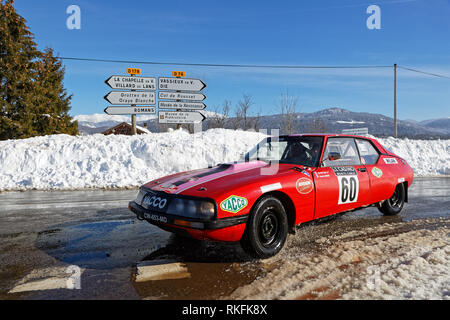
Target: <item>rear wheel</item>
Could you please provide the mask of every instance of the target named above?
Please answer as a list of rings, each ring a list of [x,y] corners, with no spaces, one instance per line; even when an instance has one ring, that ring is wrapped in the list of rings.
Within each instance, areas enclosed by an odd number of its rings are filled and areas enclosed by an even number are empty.
[[[285,210],[280,200],[272,196],[268,196],[261,199],[257,202],[252,210],[243,236],[241,240],[241,244],[244,250],[253,257],[262,258],[267,258],[276,255],[282,248],[286,240],[288,231],[288,222]]]
[[[379,211],[380,211],[385,215],[395,215],[399,213],[402,209],[405,201],[405,196],[406,194],[404,184],[398,184],[395,189],[394,193],[391,198],[388,199],[383,202],[381,206],[378,206]]]

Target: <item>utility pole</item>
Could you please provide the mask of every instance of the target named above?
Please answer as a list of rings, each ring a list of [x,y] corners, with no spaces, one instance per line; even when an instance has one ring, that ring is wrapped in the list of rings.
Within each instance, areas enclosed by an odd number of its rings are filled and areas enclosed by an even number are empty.
[[[397,122],[397,64],[394,64],[394,137],[396,138],[398,137]]]

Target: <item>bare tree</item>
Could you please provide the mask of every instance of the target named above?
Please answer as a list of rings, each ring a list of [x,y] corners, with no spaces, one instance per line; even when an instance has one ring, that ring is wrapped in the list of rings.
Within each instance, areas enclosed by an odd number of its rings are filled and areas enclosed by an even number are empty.
[[[241,114],[239,110],[236,110],[235,113],[235,118],[234,116],[231,120],[231,127],[235,130],[237,130],[239,128],[242,121],[242,117]]]
[[[219,107],[216,105],[212,107],[213,113],[213,115],[209,117],[208,122],[208,129],[214,128],[218,128],[219,116]]]
[[[224,128],[229,117],[229,115],[231,107],[231,101],[225,99],[221,107],[215,106],[214,105],[213,110],[214,114],[210,117],[209,122],[209,128]]]
[[[238,117],[242,120],[243,124],[243,130],[247,130],[250,126],[248,119],[249,110],[250,108],[254,103],[253,103],[251,95],[244,94],[242,100],[239,100],[237,108],[236,115]]]
[[[224,100],[220,114],[219,118],[217,119],[218,127],[219,128],[224,128],[230,113],[231,107],[231,101],[227,100]]]
[[[261,110],[259,110],[255,118],[254,119],[253,126],[255,131],[257,132],[259,129],[259,127],[261,119]]]
[[[298,102],[298,97],[290,96],[287,89],[281,93],[280,99],[279,106],[281,110],[281,131],[286,134],[292,134],[294,130],[294,125],[296,114],[296,110]]]
[[[322,119],[318,118],[315,118],[313,119],[305,125],[305,132],[308,133],[324,133],[327,131],[327,127],[325,123]]]

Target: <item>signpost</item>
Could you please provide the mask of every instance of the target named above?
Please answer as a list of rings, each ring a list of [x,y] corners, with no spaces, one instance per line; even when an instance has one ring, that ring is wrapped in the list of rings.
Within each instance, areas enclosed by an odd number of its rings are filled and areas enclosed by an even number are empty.
[[[202,114],[198,112],[181,112],[163,111],[159,111],[158,120],[159,118],[159,123],[172,124],[185,124],[198,123],[202,122],[205,118],[206,117]]]
[[[112,91],[104,97],[106,101],[114,105],[152,105],[156,103],[156,98],[154,92],[138,92],[116,91]]]
[[[187,91],[200,91],[206,87],[205,83],[198,79],[180,78],[162,77],[158,77],[158,90],[164,90]]]
[[[136,114],[156,114],[156,95],[155,91],[159,88],[158,99],[162,99],[158,102],[158,109],[175,109],[176,111],[159,110],[158,115],[158,119],[159,123],[168,124],[177,124],[178,129],[183,124],[197,124],[202,122],[206,117],[199,112],[195,112],[195,110],[203,110],[207,106],[202,102],[207,97],[203,94],[199,92],[207,86],[201,80],[197,79],[184,78],[186,74],[184,71],[172,71],[173,77],[150,77],[136,76],[142,73],[141,69],[135,68],[127,68],[128,75],[114,75],[108,78],[105,82],[110,88],[123,91],[111,91],[103,98],[113,105],[122,105],[120,106],[109,106],[103,110],[105,113],[111,115],[122,115],[131,114],[132,120],[132,132],[136,135]]]
[[[159,91],[158,94],[158,98],[160,99],[173,100],[179,100],[198,101],[202,101],[207,97],[203,94],[199,93],[176,92],[171,92]]]
[[[134,90],[145,90],[156,91],[156,78],[152,77],[137,77],[133,75],[127,76],[113,75],[104,82],[113,89]]]
[[[137,114],[156,114],[156,108],[152,106],[148,107],[130,106],[111,106],[104,109],[104,112],[109,115],[118,115]]]
[[[344,129],[342,130],[342,134],[356,135],[367,136],[369,133],[367,126],[366,128],[360,128],[348,129]]]
[[[161,109],[169,109],[190,110],[202,110],[206,108],[205,104],[201,102],[189,102],[169,101],[159,101],[157,106]]]
[[[200,112],[188,112],[191,110],[202,110],[206,108],[206,106],[202,101],[206,98],[204,94],[200,93],[207,85],[198,79],[184,78],[187,74],[183,71],[173,71],[172,74],[175,77],[158,77],[158,89],[159,89],[158,98],[162,100],[176,100],[174,101],[158,101],[159,113],[158,119],[159,123],[173,124],[177,124],[177,129],[181,128],[182,124],[186,124],[201,123],[205,118]],[[161,109],[176,109],[176,112],[172,111],[161,111]]]

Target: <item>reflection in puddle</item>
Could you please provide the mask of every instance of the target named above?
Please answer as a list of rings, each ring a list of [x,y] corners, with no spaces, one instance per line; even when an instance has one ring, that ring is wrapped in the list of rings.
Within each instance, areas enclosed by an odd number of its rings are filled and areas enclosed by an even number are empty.
[[[136,223],[133,219],[95,222],[74,225],[53,227],[38,234],[36,241],[36,246],[51,256],[60,261],[69,264],[74,264],[83,268],[98,269],[111,269],[119,267],[129,267],[153,251],[165,244],[170,235],[155,228],[148,225]]]

